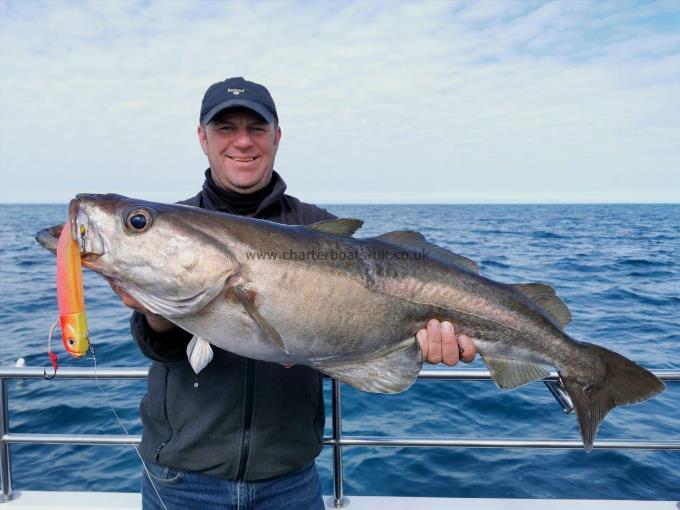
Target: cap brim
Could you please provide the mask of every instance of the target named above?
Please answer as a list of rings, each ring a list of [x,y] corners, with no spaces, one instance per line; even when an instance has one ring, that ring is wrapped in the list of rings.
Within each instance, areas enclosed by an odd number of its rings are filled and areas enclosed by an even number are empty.
[[[239,99],[233,98],[218,104],[211,109],[202,117],[201,122],[203,124],[207,124],[218,114],[224,110],[235,107],[244,107],[253,111],[262,117],[267,123],[271,123],[276,117],[265,107],[254,101],[246,99]]]

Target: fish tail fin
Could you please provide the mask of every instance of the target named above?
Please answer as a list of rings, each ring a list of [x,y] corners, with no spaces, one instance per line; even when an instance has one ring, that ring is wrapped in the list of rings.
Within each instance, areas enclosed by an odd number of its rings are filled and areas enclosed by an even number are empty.
[[[600,367],[595,378],[588,380],[582,376],[560,372],[565,387],[574,404],[585,452],[591,452],[599,424],[610,410],[617,406],[644,401],[664,391],[666,386],[654,374],[615,352],[593,344],[580,343],[585,359]]]

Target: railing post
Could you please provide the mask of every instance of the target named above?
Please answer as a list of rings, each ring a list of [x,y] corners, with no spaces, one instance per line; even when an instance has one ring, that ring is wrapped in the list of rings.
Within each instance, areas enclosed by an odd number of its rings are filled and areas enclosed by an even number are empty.
[[[12,490],[10,457],[9,444],[4,441],[4,437],[9,431],[8,406],[8,399],[6,379],[0,377],[0,481],[2,493],[0,497],[0,502],[10,501],[13,496]]]
[[[343,482],[342,447],[341,445],[342,431],[341,389],[339,381],[332,379],[332,425],[333,447],[333,452],[334,496],[329,501],[331,507],[337,508],[341,508],[345,506],[349,503],[348,499],[344,497]]]

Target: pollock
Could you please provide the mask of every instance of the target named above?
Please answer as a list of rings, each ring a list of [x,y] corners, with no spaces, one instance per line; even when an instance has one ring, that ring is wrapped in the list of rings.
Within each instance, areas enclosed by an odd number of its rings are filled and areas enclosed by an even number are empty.
[[[414,334],[432,318],[451,321],[457,331],[472,337],[497,386],[508,390],[545,377],[554,366],[574,404],[585,449],[591,451],[599,423],[614,406],[640,402],[664,391],[665,385],[650,372],[613,351],[571,338],[563,329],[571,319],[570,311],[550,286],[540,283],[504,284],[482,276],[473,261],[429,242],[415,231],[397,231],[370,238],[353,238],[362,221],[351,219],[330,220],[306,226],[289,226],[186,206],[160,204],[113,195],[80,195],[70,203],[70,227],[80,247],[83,266],[93,269],[132,296],[152,313],[161,315],[194,335],[186,351],[195,372],[209,363],[213,345],[244,356],[275,363],[307,365],[363,391],[386,393],[402,392],[413,384],[424,361]],[[52,248],[54,227],[37,234],[44,247]]]

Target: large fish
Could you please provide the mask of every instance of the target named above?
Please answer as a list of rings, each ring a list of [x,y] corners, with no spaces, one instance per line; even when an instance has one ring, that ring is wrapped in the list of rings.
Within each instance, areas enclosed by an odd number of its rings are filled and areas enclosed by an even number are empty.
[[[195,335],[187,350],[194,369],[199,371],[210,358],[211,344],[247,357],[278,363],[307,365],[361,390],[384,393],[402,392],[413,384],[424,361],[414,334],[432,318],[452,321],[457,332],[471,336],[497,385],[506,390],[546,377],[555,366],[575,407],[585,449],[590,452],[599,423],[614,406],[644,401],[666,389],[656,376],[619,354],[593,344],[576,341],[562,330],[572,316],[551,287],[543,284],[504,284],[483,277],[473,261],[428,242],[420,233],[402,230],[371,238],[352,238],[362,222],[351,219],[326,221],[307,226],[290,226],[185,206],[160,204],[118,196],[81,194],[70,202],[70,227],[80,246],[83,265],[100,273],[147,308]],[[37,238],[46,248],[52,248],[59,226],[39,232]]]

